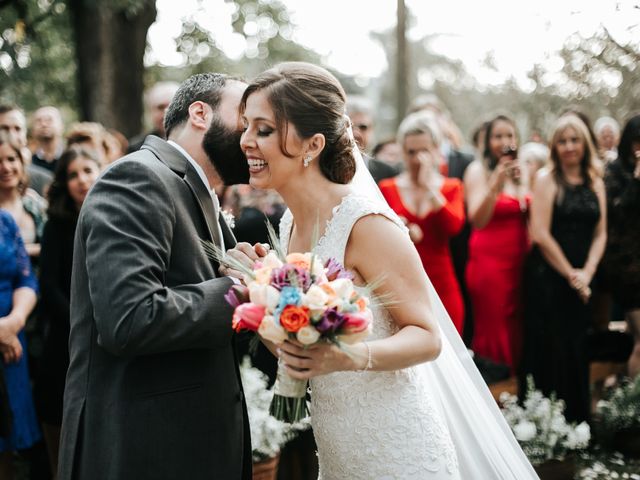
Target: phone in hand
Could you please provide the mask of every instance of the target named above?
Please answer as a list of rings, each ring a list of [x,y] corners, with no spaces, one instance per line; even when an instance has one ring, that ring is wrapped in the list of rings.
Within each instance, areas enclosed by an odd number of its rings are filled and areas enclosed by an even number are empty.
[[[517,158],[518,151],[516,146],[511,145],[509,146],[505,146],[502,150],[502,155],[505,156],[510,157],[513,159]]]
[[[520,175],[521,177],[520,165],[514,163],[507,171],[507,173],[514,183],[519,184],[521,180]],[[508,157],[512,160],[517,159],[518,149],[513,145],[509,146],[505,146],[502,151],[503,157]]]

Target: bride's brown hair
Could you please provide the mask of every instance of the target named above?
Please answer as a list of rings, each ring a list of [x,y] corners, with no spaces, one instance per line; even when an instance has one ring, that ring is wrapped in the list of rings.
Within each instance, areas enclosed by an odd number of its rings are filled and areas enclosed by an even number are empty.
[[[346,184],[354,177],[356,164],[353,154],[353,142],[348,133],[348,120],[345,114],[346,94],[337,79],[323,68],[303,62],[286,62],[262,73],[248,86],[241,100],[240,109],[244,113],[247,99],[251,94],[260,91],[265,91],[274,113],[277,127],[280,132],[280,148],[287,157],[294,157],[286,149],[286,141],[288,133],[287,122],[293,124],[301,138],[306,139],[318,133],[325,136],[325,146],[319,157],[319,167],[326,178],[335,183]]]

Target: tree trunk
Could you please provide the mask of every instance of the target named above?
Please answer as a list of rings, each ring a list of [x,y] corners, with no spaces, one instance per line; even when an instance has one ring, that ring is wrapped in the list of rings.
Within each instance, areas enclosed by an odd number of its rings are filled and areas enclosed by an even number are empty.
[[[140,0],[139,7],[134,11],[109,6],[110,2],[98,0],[69,0],[76,43],[76,53],[78,65],[78,87],[81,111],[83,120],[99,122],[109,128],[115,128],[129,138],[141,132],[143,111],[143,59],[146,47],[147,31],[156,18],[155,0]]]
[[[396,33],[397,39],[396,43],[397,47],[396,87],[397,91],[397,104],[396,127],[400,124],[407,112],[408,103],[409,85],[408,80],[409,78],[408,49],[406,37],[406,26],[407,14],[404,0],[397,0],[397,29]]]

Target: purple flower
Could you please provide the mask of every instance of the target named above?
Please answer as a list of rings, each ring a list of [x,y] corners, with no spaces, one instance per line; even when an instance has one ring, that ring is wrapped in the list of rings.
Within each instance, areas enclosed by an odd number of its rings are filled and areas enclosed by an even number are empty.
[[[338,278],[344,278],[352,280],[355,278],[352,272],[345,270],[343,266],[333,258],[329,258],[325,265],[327,278],[330,282]]]
[[[234,308],[243,303],[247,303],[249,300],[249,291],[247,287],[242,285],[233,284],[224,296],[225,300]]]
[[[314,327],[322,334],[334,333],[341,327],[345,320],[343,316],[338,312],[336,307],[334,307],[325,311],[321,319]]]
[[[296,267],[290,264],[285,264],[283,267],[273,270],[271,277],[271,285],[280,290],[287,286],[291,286],[299,288],[306,292],[311,284],[311,279],[308,271],[299,267]]]

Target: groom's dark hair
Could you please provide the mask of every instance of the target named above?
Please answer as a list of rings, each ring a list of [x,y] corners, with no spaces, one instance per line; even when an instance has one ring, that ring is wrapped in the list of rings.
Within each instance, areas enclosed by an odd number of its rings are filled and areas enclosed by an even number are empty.
[[[172,130],[186,121],[189,115],[189,106],[196,101],[201,101],[206,103],[211,106],[214,111],[217,110],[219,104],[222,96],[222,92],[227,82],[231,80],[240,81],[239,78],[217,73],[204,73],[191,76],[180,85],[165,113],[164,126],[167,138],[168,138]]]

